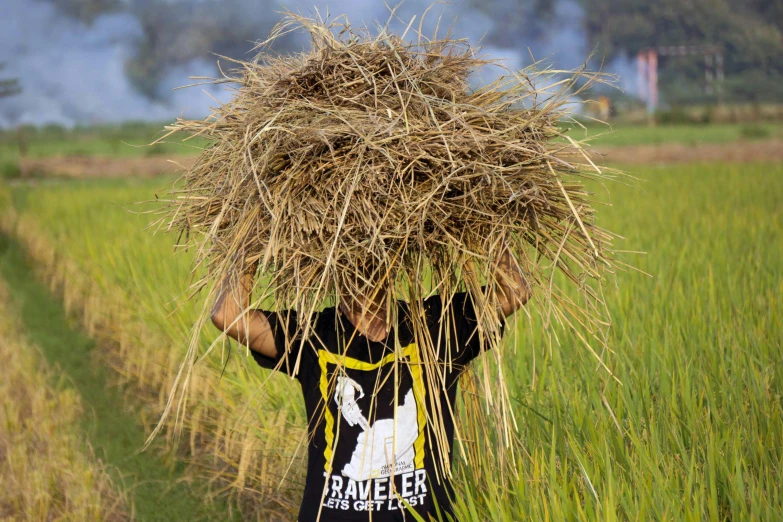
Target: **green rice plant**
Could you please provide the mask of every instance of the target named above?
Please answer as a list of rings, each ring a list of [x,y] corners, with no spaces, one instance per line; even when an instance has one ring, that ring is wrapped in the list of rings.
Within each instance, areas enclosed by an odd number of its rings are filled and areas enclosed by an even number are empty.
[[[118,384],[127,384],[130,392],[141,399],[143,420],[150,429],[156,424],[164,407],[174,374],[181,359],[175,347],[187,334],[190,325],[179,314],[194,311],[183,309],[170,316],[173,295],[162,290],[161,281],[145,271],[144,266],[153,267],[171,254],[153,248],[141,251],[150,256],[143,265],[126,265],[125,260],[113,254],[122,251],[121,237],[115,236],[108,220],[101,240],[114,236],[119,242],[94,243],[89,236],[84,244],[70,243],[66,253],[40,229],[37,217],[7,211],[1,227],[21,239],[53,289],[62,296],[66,309],[81,320],[90,335],[105,340],[103,360],[115,370]],[[288,483],[297,484],[304,470],[300,464],[304,430],[303,411],[279,408],[280,403],[291,394],[293,382],[286,378],[256,394],[262,383],[258,374],[247,373],[246,362],[234,355],[222,361],[220,355],[194,375],[187,418],[182,419],[187,429],[187,438],[172,430],[166,432],[167,440],[180,456],[193,463],[192,472],[214,482],[215,493],[228,491],[248,517],[263,509],[265,520],[289,520],[299,503],[300,487],[293,488]],[[143,303],[125,290],[130,286],[159,298],[155,309],[151,302]],[[91,271],[90,260],[104,260],[110,272]],[[173,289],[184,281],[175,276],[175,280],[163,285]],[[70,257],[70,247],[82,248],[80,256]],[[105,206],[96,213],[118,211],[117,206]],[[28,195],[16,192],[18,204]],[[119,286],[111,274],[121,274]],[[102,217],[92,213],[96,226]],[[281,480],[287,476],[289,481],[280,488]],[[66,228],[74,223],[66,218]],[[204,342],[212,342],[207,332]]]
[[[132,511],[124,490],[114,484],[102,463],[89,453],[74,424],[83,413],[80,397],[73,389],[56,382],[54,373],[45,363],[37,348],[28,342],[10,301],[10,295],[4,281],[0,280],[0,361],[4,375],[0,382],[0,395],[3,399],[0,411],[0,517],[4,520],[57,521],[130,521]]]
[[[0,162],[17,164],[21,150],[23,155],[33,158],[56,156],[96,156],[133,157],[158,154],[178,155],[183,154],[197,154],[206,141],[197,139],[184,144],[175,139],[149,148],[148,144],[161,136],[161,125],[156,123],[147,123],[138,125],[102,125],[69,129],[53,126],[39,128],[27,126],[11,129],[0,129]]]
[[[783,463],[783,407],[783,332],[781,328],[783,284],[780,200],[783,196],[783,165],[707,165],[639,169],[639,186],[594,187],[609,206],[599,212],[600,225],[627,233],[617,247],[648,252],[644,256],[628,253],[626,260],[643,270],[618,273],[615,287],[605,295],[614,323],[604,357],[616,380],[596,367],[595,360],[565,331],[550,343],[541,331],[544,314],[533,301],[506,335],[505,369],[519,438],[516,479],[502,487],[496,471],[488,466],[477,473],[460,447],[482,451],[485,439],[498,436],[491,425],[466,434],[455,445],[458,514],[461,521],[552,520],[783,520],[783,490],[779,484]],[[21,220],[35,225],[38,240],[52,251],[49,270],[71,263],[85,278],[72,287],[93,286],[103,309],[116,308],[103,333],[119,341],[113,364],[129,382],[147,389],[149,420],[153,424],[187,341],[188,330],[202,302],[184,302],[190,258],[172,253],[168,238],[142,234],[146,216],[130,214],[123,206],[146,198],[160,186],[160,181],[95,182],[12,188],[12,203]],[[291,380],[248,365],[244,349],[215,354],[191,402],[208,401],[210,407],[194,408],[187,427],[195,449],[205,457],[213,455],[216,466],[199,468],[257,514],[274,505],[256,487],[272,477],[287,488],[295,506],[301,460],[287,469],[297,443],[276,448],[265,445],[271,426],[284,426],[286,438],[299,442],[305,424],[302,400]],[[201,334],[202,348],[219,333],[208,329]],[[493,370],[491,358],[484,358],[473,370]],[[267,378],[264,398],[255,393]],[[294,516],[278,508],[279,519]],[[89,303],[83,295],[72,303]],[[254,452],[258,458],[241,460]]]

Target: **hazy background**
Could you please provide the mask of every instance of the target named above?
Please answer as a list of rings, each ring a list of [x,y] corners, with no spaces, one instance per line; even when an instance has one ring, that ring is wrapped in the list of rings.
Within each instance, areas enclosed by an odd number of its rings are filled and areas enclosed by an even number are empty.
[[[217,74],[215,53],[238,58],[250,58],[249,50],[267,34],[285,8],[311,14],[315,5],[322,13],[347,14],[354,25],[388,19],[389,10],[382,1],[344,0],[317,3],[312,0],[271,1],[267,0],[3,0],[3,15],[0,19],[0,88],[17,94],[0,98],[0,126],[59,124],[67,126],[138,120],[168,120],[180,114],[191,116],[205,115],[212,100],[198,88],[173,90],[189,83],[189,76]],[[726,61],[722,94],[705,92],[704,57],[660,57],[660,109],[690,104],[747,103],[778,103],[783,101],[783,0],[664,0],[653,2],[634,0],[460,0],[434,8],[424,25],[432,28],[440,12],[448,23],[456,18],[455,35],[484,43],[487,54],[505,58],[510,67],[522,67],[532,62],[531,55],[564,69],[578,66],[595,49],[591,66],[620,74],[623,90],[608,94],[615,102],[632,108],[636,92],[636,54],[640,49],[668,45],[718,45]],[[397,12],[405,22],[431,5],[429,0],[407,0]],[[304,35],[292,35],[279,43],[279,51],[299,50],[307,43]],[[222,99],[226,93],[212,91]]]

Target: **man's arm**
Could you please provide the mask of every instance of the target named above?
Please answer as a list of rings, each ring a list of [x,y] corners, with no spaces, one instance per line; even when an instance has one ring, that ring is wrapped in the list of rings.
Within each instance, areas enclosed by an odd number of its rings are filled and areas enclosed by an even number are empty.
[[[265,314],[257,310],[247,310],[250,304],[254,271],[242,275],[237,286],[231,285],[231,275],[227,276],[222,282],[218,292],[218,296],[211,312],[211,320],[216,327],[242,344],[263,355],[272,358],[277,357],[277,349],[274,336]]]
[[[531,296],[531,290],[527,282],[521,269],[509,250],[507,245],[503,245],[501,250],[495,261],[497,269],[495,273],[495,280],[498,286],[498,310],[505,317],[509,316],[525,305]]]

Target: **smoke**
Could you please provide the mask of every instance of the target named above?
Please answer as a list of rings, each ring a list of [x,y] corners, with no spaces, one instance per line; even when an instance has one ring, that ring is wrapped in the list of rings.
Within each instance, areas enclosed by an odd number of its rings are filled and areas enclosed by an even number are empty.
[[[35,0],[3,0],[12,16],[0,19],[0,62],[5,62],[4,75],[19,78],[22,90],[20,95],[0,101],[0,125],[56,123],[69,126],[79,123],[104,123],[135,119],[166,120],[180,113],[190,116],[203,115],[210,98],[194,89],[176,91],[167,102],[152,101],[135,90],[127,78],[124,65],[131,56],[133,43],[143,35],[138,20],[129,14],[119,13],[101,15],[90,25],[64,17],[50,4]],[[188,73],[214,73],[213,68],[202,61],[193,61],[188,68],[173,69],[167,73],[165,83],[172,85],[186,83]]]
[[[640,87],[637,83],[637,68],[636,59],[629,56],[627,52],[622,51],[612,60],[608,68],[610,70],[619,77],[618,87],[628,96],[640,96]]]
[[[217,72],[211,51],[246,59],[254,41],[264,38],[285,8],[304,13],[314,13],[313,0],[289,0],[282,5],[263,0],[148,0],[122,3],[126,8],[97,14],[89,23],[65,15],[55,4],[45,0],[3,0],[6,16],[0,18],[0,63],[7,64],[2,76],[19,78],[23,91],[20,95],[0,100],[0,126],[55,123],[65,125],[118,122],[128,120],[169,120],[177,116],[202,117],[217,100],[225,101],[231,93],[215,86],[172,90],[176,87],[192,83],[189,76],[214,76]],[[436,5],[424,19],[422,33],[432,36],[438,23],[440,36],[451,28],[452,36],[483,44],[485,55],[503,60],[506,67],[515,70],[541,58],[563,70],[581,65],[588,55],[583,9],[575,0],[557,0],[550,3],[518,0],[458,0],[452,4]],[[353,25],[372,25],[389,19],[389,10],[381,0],[338,0],[327,3],[331,15],[347,14]],[[397,19],[391,25],[394,31],[403,31],[413,16],[423,14],[431,0],[408,1],[397,8]],[[282,51],[300,49],[307,44],[306,35],[294,35],[282,42]],[[500,71],[481,71],[479,81],[491,81]],[[408,37],[413,36],[420,21],[417,17]],[[325,16],[327,5],[319,5],[318,11]]]

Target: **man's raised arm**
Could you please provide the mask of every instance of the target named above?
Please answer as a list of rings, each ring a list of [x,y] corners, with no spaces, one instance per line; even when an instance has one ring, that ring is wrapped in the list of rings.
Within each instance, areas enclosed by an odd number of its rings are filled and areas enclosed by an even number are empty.
[[[263,355],[273,358],[277,356],[277,350],[273,333],[268,320],[264,314],[257,310],[247,310],[250,305],[254,270],[242,275],[237,285],[232,285],[232,279],[230,275],[223,280],[219,289],[217,298],[211,313],[211,320],[217,328],[251,349]]]

